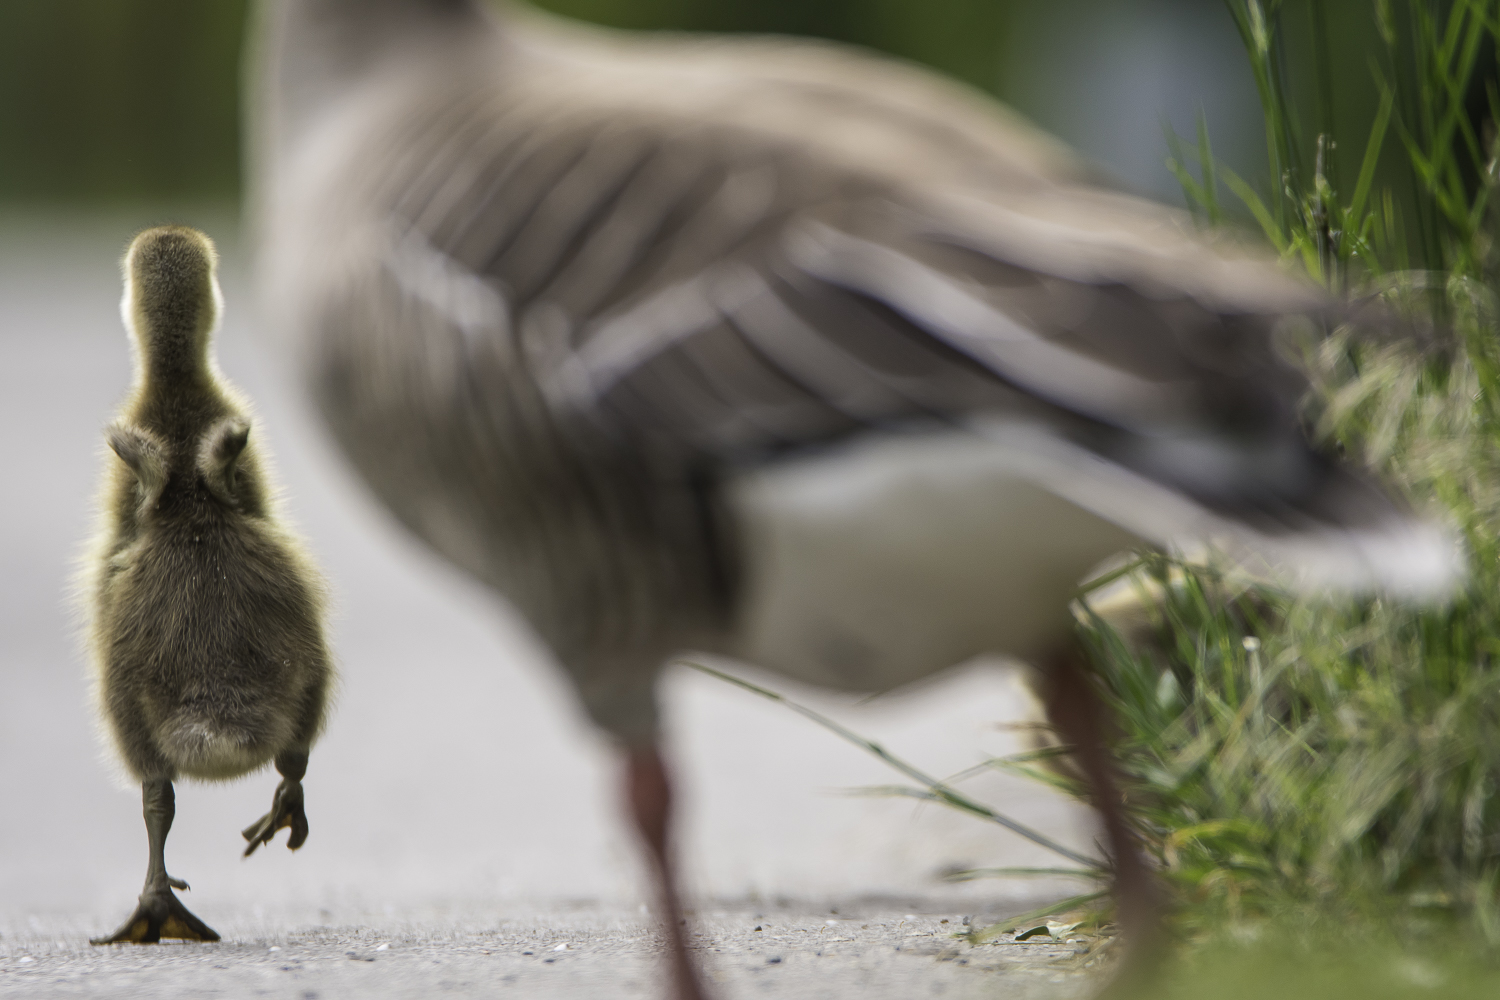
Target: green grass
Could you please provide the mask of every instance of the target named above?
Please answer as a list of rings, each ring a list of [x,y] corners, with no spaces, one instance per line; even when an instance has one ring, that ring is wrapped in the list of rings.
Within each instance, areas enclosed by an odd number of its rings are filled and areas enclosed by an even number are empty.
[[[1262,1000],[1269,997],[1285,1000],[1478,1000],[1500,995],[1500,972],[1465,950],[1430,942],[1416,949],[1411,942],[1381,935],[1359,938],[1306,927],[1303,934],[1287,933],[1265,939],[1216,942],[1178,960],[1149,991],[1150,1000]]]
[[[1432,932],[1484,956],[1500,944],[1500,545],[1499,350],[1494,292],[1495,83],[1479,75],[1483,51],[1500,40],[1500,4],[1493,0],[1375,0],[1369,8],[1383,46],[1367,60],[1380,101],[1367,134],[1343,142],[1362,151],[1352,190],[1337,190],[1327,158],[1339,141],[1304,129],[1285,72],[1284,36],[1290,1],[1227,0],[1245,43],[1264,108],[1271,183],[1260,191],[1214,164],[1204,127],[1194,148],[1172,135],[1169,162],[1205,226],[1227,215],[1215,191],[1227,187],[1288,261],[1338,291],[1378,301],[1397,322],[1374,334],[1354,323],[1298,345],[1298,358],[1313,382],[1307,417],[1317,436],[1373,468],[1420,506],[1445,514],[1461,531],[1470,551],[1470,584],[1449,606],[1423,610],[1379,600],[1299,600],[1273,591],[1232,589],[1209,568],[1174,566],[1161,556],[1143,555],[1136,576],[1155,583],[1148,639],[1132,644],[1096,616],[1084,631],[1101,689],[1116,709],[1123,733],[1117,748],[1136,825],[1178,899],[1177,928],[1211,941],[1248,927],[1315,927],[1320,935],[1416,942]],[[1391,144],[1401,153],[1396,171],[1381,166]]]
[[[1353,297],[1374,297],[1420,336],[1372,335],[1353,324],[1300,345],[1300,360],[1314,383],[1308,418],[1317,435],[1375,469],[1420,505],[1446,514],[1465,536],[1471,556],[1469,588],[1446,608],[1421,610],[1382,601],[1299,600],[1265,589],[1236,593],[1211,571],[1144,555],[1137,573],[1157,583],[1150,640],[1131,644],[1097,617],[1084,632],[1101,688],[1117,710],[1123,732],[1117,751],[1128,778],[1132,815],[1180,901],[1179,926],[1204,934],[1252,922],[1440,926],[1484,949],[1500,945],[1500,618],[1500,468],[1496,416],[1500,385],[1493,290],[1494,83],[1475,76],[1482,50],[1500,38],[1500,4],[1493,0],[1376,0],[1370,7],[1385,48],[1371,55],[1371,84],[1381,95],[1352,191],[1337,191],[1326,168],[1332,137],[1305,132],[1287,95],[1282,21],[1292,2],[1228,0],[1246,46],[1265,110],[1271,190],[1263,195],[1227,172],[1222,179],[1291,263]],[[1200,130],[1194,178],[1175,136],[1170,163],[1206,224],[1223,216],[1205,130]],[[1394,141],[1405,163],[1386,183],[1410,187],[1406,197],[1380,185],[1382,152]],[[1480,124],[1470,119],[1476,87],[1487,96]]]
[[[1381,95],[1351,190],[1337,190],[1327,161],[1336,139],[1304,130],[1285,72],[1284,36],[1290,1],[1227,0],[1245,43],[1265,111],[1270,183],[1262,192],[1214,164],[1204,126],[1192,148],[1172,135],[1169,162],[1205,226],[1227,215],[1216,191],[1229,189],[1290,263],[1351,297],[1379,300],[1401,335],[1346,326],[1299,345],[1299,359],[1314,383],[1307,414],[1317,436],[1361,460],[1423,507],[1443,513],[1461,530],[1470,551],[1470,586],[1447,607],[1422,610],[1380,600],[1299,600],[1270,590],[1229,588],[1210,568],[1178,566],[1147,553],[1134,571],[1160,598],[1144,602],[1153,617],[1146,641],[1129,642],[1096,615],[1084,632],[1101,690],[1116,709],[1123,733],[1116,750],[1127,778],[1131,814],[1179,900],[1178,928],[1208,939],[1249,926],[1358,927],[1406,941],[1433,927],[1485,954],[1500,944],[1500,577],[1499,349],[1494,291],[1495,83],[1478,75],[1482,52],[1500,39],[1500,4],[1493,0],[1377,0],[1369,7],[1384,48],[1369,55],[1370,83]],[[1402,168],[1382,171],[1382,154],[1394,142]]]
[[[1179,938],[1199,943],[1174,965],[1161,996],[1495,996],[1500,940],[1500,326],[1495,290],[1496,91],[1493,53],[1500,40],[1500,0],[1372,0],[1379,49],[1363,54],[1379,101],[1365,134],[1339,137],[1304,127],[1309,118],[1327,122],[1331,73],[1313,72],[1314,99],[1294,103],[1285,49],[1289,15],[1311,20],[1314,64],[1327,64],[1336,41],[1321,24],[1321,0],[1226,0],[1246,47],[1264,109],[1269,170],[1260,187],[1214,164],[1207,122],[1192,142],[1168,134],[1169,163],[1203,226],[1238,216],[1259,227],[1288,263],[1389,318],[1377,331],[1353,323],[1292,346],[1312,381],[1307,420],[1317,437],[1371,467],[1417,505],[1448,517],[1467,541],[1471,576],[1467,588],[1446,607],[1420,609],[1380,600],[1303,599],[1226,580],[1211,568],[1180,565],[1146,552],[1124,574],[1143,589],[1148,625],[1127,638],[1090,610],[1099,588],[1085,588],[1080,600],[1095,679],[1119,718],[1118,758],[1134,823],[1172,892]],[[940,782],[868,745],[918,783],[878,791],[926,798],[993,821],[994,813],[956,790],[964,775]],[[1083,796],[1086,790],[1042,753],[987,762]],[[1331,161],[1339,147],[1360,152],[1351,185],[1340,190]],[[1081,905],[1090,893],[1052,908]]]

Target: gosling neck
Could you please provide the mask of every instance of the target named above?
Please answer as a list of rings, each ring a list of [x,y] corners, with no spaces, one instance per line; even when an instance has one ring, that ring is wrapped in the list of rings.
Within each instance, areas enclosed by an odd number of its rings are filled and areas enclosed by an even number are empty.
[[[161,336],[157,334],[149,344],[138,342],[139,380],[144,388],[182,390],[209,384],[212,380],[209,358],[208,337],[203,335],[195,337]]]

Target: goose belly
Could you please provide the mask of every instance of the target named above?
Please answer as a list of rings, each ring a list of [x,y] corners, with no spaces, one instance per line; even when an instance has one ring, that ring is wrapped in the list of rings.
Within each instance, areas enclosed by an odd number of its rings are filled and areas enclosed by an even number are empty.
[[[873,691],[891,689],[985,653],[1035,659],[1066,639],[1070,622],[1069,602],[1081,577],[1104,558],[1139,541],[1137,536],[1051,492],[1032,472],[1025,457],[1003,443],[961,431],[865,438],[832,452],[791,459],[741,474],[729,483],[727,495],[740,529],[743,584],[731,645],[734,656],[800,680],[846,690]]]

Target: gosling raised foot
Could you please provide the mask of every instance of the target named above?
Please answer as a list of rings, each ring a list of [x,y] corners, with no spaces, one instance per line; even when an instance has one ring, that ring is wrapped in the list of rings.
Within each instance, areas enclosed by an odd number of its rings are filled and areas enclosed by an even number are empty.
[[[252,855],[260,845],[269,843],[280,829],[289,828],[290,834],[287,843],[288,850],[298,850],[307,839],[309,828],[304,809],[304,795],[300,779],[305,775],[307,760],[306,754],[279,756],[275,765],[284,778],[274,793],[272,810],[243,830],[242,835],[248,844],[243,853],[244,858]]]

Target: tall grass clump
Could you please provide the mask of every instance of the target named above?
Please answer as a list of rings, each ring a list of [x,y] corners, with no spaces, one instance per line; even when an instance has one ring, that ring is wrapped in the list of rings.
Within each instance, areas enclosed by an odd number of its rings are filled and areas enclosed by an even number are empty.
[[[1471,963],[1500,944],[1500,305],[1497,301],[1497,50],[1500,46],[1500,0],[1369,0],[1377,51],[1338,54],[1367,75],[1344,86],[1372,86],[1378,98],[1368,124],[1343,136],[1331,111],[1335,38],[1322,0],[1225,0],[1244,42],[1264,111],[1269,173],[1260,186],[1215,163],[1205,122],[1192,142],[1169,133],[1169,160],[1201,225],[1218,226],[1237,214],[1260,227],[1287,262],[1348,298],[1348,323],[1287,344],[1311,379],[1307,426],[1323,444],[1367,465],[1420,508],[1449,521],[1466,541],[1470,577],[1464,590],[1442,607],[1419,608],[1383,600],[1295,597],[1215,568],[1148,552],[1079,592],[1078,611],[1095,681],[1119,720],[1114,744],[1134,825],[1174,896],[1177,926],[1186,936],[1224,942],[1284,931],[1323,943],[1342,933],[1360,942],[1345,965],[1381,979],[1358,955],[1379,953],[1385,942],[1432,939],[1481,947],[1451,967],[1494,985],[1493,965]],[[1043,747],[939,781],[809,709],[792,707],[887,761],[918,784],[875,791],[925,798],[1005,826],[1071,861],[1068,869],[981,869],[958,877],[1071,874],[1095,885],[1052,911],[1104,898],[1110,872],[961,793],[967,774],[992,767],[1025,774],[1084,799],[1089,791],[1065,763],[1066,747]],[[1125,585],[1137,591],[1135,626],[1120,630],[1104,612]],[[1296,75],[1286,44],[1293,30],[1311,40],[1311,66]],[[1448,974],[1408,963],[1409,985]]]
[[[1418,506],[1450,519],[1468,544],[1470,583],[1447,607],[1418,609],[1380,600],[1296,599],[1274,591],[1233,585],[1215,572],[1147,553],[1133,569],[1152,621],[1145,640],[1131,642],[1091,612],[1084,633],[1100,685],[1122,720],[1118,751],[1137,828],[1179,897],[1181,922],[1189,931],[1281,917],[1369,928],[1373,918],[1395,933],[1435,926],[1500,945],[1500,507],[1500,328],[1495,297],[1496,45],[1500,38],[1500,0],[1374,0],[1369,9],[1382,46],[1367,62],[1380,101],[1366,134],[1356,140],[1304,128],[1308,105],[1326,101],[1327,74],[1316,73],[1315,101],[1295,102],[1285,48],[1291,17],[1318,25],[1319,0],[1226,0],[1246,45],[1265,115],[1270,184],[1261,190],[1213,162],[1203,127],[1195,147],[1171,136],[1172,167],[1201,221],[1213,225],[1227,213],[1216,192],[1231,191],[1288,261],[1358,303],[1352,322],[1294,347],[1314,386],[1307,417],[1317,437],[1377,470]],[[1330,158],[1343,144],[1360,150],[1352,188],[1340,189]],[[1313,30],[1314,61],[1330,59],[1328,33]]]

